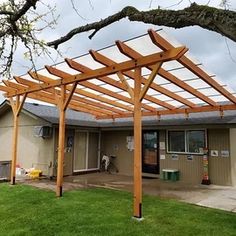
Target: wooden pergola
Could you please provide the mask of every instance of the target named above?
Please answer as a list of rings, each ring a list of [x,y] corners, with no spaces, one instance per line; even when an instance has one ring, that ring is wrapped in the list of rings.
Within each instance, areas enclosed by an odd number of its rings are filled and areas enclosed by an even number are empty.
[[[13,80],[3,80],[4,85],[0,85],[0,90],[6,92],[5,95],[10,101],[14,116],[14,129],[12,149],[12,159],[11,184],[15,184],[15,174],[17,155],[18,118],[26,98],[30,98],[56,105],[59,110],[59,136],[58,159],[56,195],[62,197],[64,148],[65,138],[65,113],[67,108],[91,114],[98,119],[111,119],[133,117],[134,129],[134,217],[142,218],[142,169],[141,165],[142,143],[141,135],[142,129],[142,116],[154,116],[159,117],[171,114],[183,114],[187,117],[192,113],[215,111],[219,111],[219,115],[223,116],[223,110],[236,110],[236,98],[231,92],[227,90],[225,85],[216,81],[214,77],[205,72],[199,64],[184,56],[188,50],[185,46],[177,46],[169,41],[162,31],[149,30],[147,35],[126,42],[116,41],[116,45],[99,51],[91,50],[88,54],[75,59],[65,59],[64,63],[53,66],[45,66],[46,69],[36,72],[30,72],[25,76],[15,76]],[[180,71],[192,76],[190,77],[182,77]]]

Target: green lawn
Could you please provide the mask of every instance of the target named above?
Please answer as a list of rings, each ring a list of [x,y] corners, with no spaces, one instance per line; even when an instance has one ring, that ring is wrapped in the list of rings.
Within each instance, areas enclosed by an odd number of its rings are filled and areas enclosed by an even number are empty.
[[[126,192],[98,189],[91,189],[66,192],[62,198],[56,198],[54,192],[41,190],[28,186],[21,185],[11,186],[7,184],[0,184],[0,235],[6,236],[13,235],[39,235],[43,236],[56,235],[110,235],[133,235],[137,236],[142,235],[179,235],[183,236],[188,235],[236,235],[236,214],[228,213],[223,211],[204,208],[178,202],[174,200],[159,199],[155,197],[145,196],[143,201],[144,221],[140,222],[131,219],[132,211],[132,195]]]

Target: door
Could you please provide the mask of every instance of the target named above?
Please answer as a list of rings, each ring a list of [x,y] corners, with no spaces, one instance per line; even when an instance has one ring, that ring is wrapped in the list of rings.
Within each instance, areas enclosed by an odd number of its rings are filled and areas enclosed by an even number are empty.
[[[159,145],[158,147],[159,141],[159,135],[158,131],[143,131],[143,146],[142,165],[142,171],[145,173],[159,174]]]
[[[92,170],[93,169],[97,169],[98,167],[98,159],[99,139],[99,134],[98,132],[78,131],[75,134],[75,142],[74,163],[73,172]]]

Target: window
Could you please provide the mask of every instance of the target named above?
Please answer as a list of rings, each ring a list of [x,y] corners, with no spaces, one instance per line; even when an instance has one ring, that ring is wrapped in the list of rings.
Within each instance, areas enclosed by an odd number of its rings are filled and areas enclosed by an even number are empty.
[[[192,153],[202,153],[203,149],[206,145],[205,136],[205,131],[203,130],[184,130],[182,131],[178,130],[176,131],[168,131],[168,150],[169,152]]]
[[[169,146],[168,150],[170,151],[181,152],[185,152],[185,132],[183,131],[169,131],[168,133],[169,135],[168,134],[168,139],[169,143],[168,141]]]

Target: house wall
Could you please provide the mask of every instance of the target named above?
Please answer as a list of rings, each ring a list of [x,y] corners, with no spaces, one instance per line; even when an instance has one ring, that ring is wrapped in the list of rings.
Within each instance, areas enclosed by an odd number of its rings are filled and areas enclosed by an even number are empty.
[[[64,176],[71,175],[74,173],[86,171],[96,170],[98,169],[99,141],[99,134],[98,129],[94,130],[95,129],[79,129],[76,127],[70,128],[72,127],[66,127],[65,136],[65,145],[64,164],[64,168],[63,172]],[[55,139],[54,146],[55,144],[54,162],[57,163],[58,156],[57,147],[58,149],[58,144],[59,132],[58,128],[55,128]],[[57,172],[56,165],[54,165],[53,175],[56,176]],[[68,141],[68,137],[72,142],[71,147]]]
[[[41,119],[21,112],[19,119],[18,147],[17,164],[24,168],[30,168],[33,166],[42,169],[45,174],[48,174],[49,170],[48,167],[53,160],[53,138],[44,139],[40,137],[36,137],[34,134],[34,126],[49,125],[48,123]],[[11,160],[12,153],[11,153],[13,126],[13,117],[10,108],[5,114],[0,117],[0,160]]]
[[[133,176],[133,151],[128,151],[126,141],[126,137],[132,135],[132,131],[103,131],[101,141],[102,139],[102,154],[113,155],[117,156],[115,163],[119,170],[120,175],[121,174]],[[201,183],[203,175],[203,155],[194,155],[192,160],[187,159],[188,154],[184,154],[178,155],[178,160],[172,160],[172,155],[165,150],[160,150],[160,155],[165,155],[165,159],[160,159],[160,170],[167,168],[179,169],[180,173],[180,181],[183,181],[184,183],[199,184]],[[210,179],[213,184],[222,185],[232,185],[232,179],[233,171],[231,175],[231,165],[233,165],[233,170],[236,174],[236,158],[228,157],[221,157],[220,155],[217,157],[213,157],[209,156],[209,173]],[[222,150],[230,150],[229,140],[229,129],[217,129],[207,129],[207,138],[209,154],[211,150],[218,150],[219,154]],[[167,146],[166,139],[166,130],[159,130],[159,142],[164,142]],[[236,139],[236,129],[232,129],[231,134],[232,138]],[[234,155],[236,157],[236,147],[230,149],[231,155]],[[236,181],[235,176],[233,181]]]
[[[230,162],[231,169],[232,185],[235,186],[236,186],[236,128],[230,128],[230,150],[231,164]]]
[[[178,160],[172,160],[172,154],[167,153],[166,150],[160,150],[160,155],[165,155],[165,159],[161,159],[160,162],[160,170],[165,169],[170,169],[168,168],[174,169],[178,169],[180,172],[180,181],[182,181],[186,183],[190,183],[194,184],[201,183],[202,178],[203,174],[203,165],[202,156],[198,155],[193,155],[193,160],[187,160],[187,154],[178,154]],[[165,142],[166,146],[167,145],[166,140],[166,131],[162,129],[159,133],[159,138],[160,142]]]
[[[129,136],[133,135],[133,131],[103,131],[101,134],[101,158],[103,154],[116,156],[114,163],[118,169],[119,170],[119,174],[128,175],[133,175],[133,151],[129,151],[126,146],[126,137]]]

